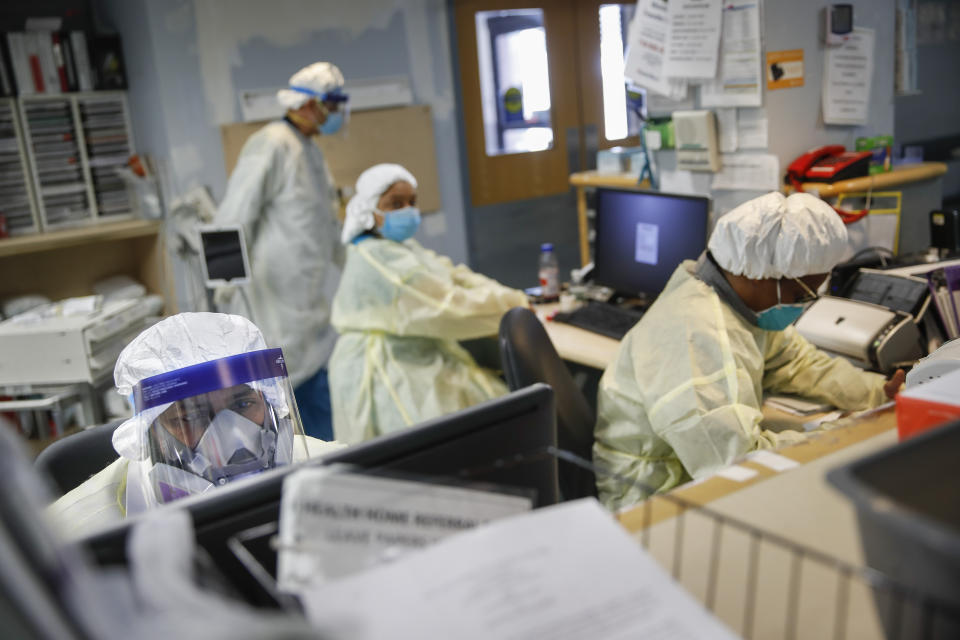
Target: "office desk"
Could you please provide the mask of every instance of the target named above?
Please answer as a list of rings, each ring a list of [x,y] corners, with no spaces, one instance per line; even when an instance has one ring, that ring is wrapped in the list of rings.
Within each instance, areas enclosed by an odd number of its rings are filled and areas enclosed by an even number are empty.
[[[826,471],[896,443],[895,417],[892,407],[865,418],[848,420],[846,426],[813,435],[806,441],[776,452],[802,465],[779,473],[748,460],[739,464],[758,472],[752,479],[740,483],[718,476],[673,490],[670,495],[747,524],[763,532],[861,568],[864,563],[854,508],[844,497],[826,484]],[[803,560],[795,598],[790,598],[790,585],[796,558],[775,543],[759,543],[752,625],[744,623],[749,606],[747,570],[752,552],[750,535],[725,525],[717,555],[714,611],[736,631],[745,635],[747,625],[752,629],[751,638],[784,637],[785,621],[792,614],[798,622],[795,638],[833,638],[840,573],[811,559]],[[648,550],[670,571],[679,561],[679,581],[702,602],[707,602],[707,584],[717,520],[692,508],[678,519],[679,506],[663,497],[654,497],[641,505],[619,512],[619,520],[634,536],[649,543]],[[851,638],[882,638],[869,590],[853,581],[848,601],[847,636]],[[791,614],[787,602],[793,602],[797,607]]]
[[[551,314],[559,310],[559,304],[555,303],[535,305],[535,312],[543,323],[550,338],[562,359],[596,369],[603,370],[614,360],[620,341],[567,324],[553,321],[548,319]]]

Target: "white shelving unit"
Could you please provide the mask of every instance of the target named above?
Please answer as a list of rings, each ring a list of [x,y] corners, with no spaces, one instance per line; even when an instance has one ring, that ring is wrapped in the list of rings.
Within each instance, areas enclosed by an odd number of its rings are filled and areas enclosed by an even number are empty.
[[[23,131],[20,123],[16,100],[12,98],[0,98],[0,212],[5,217],[7,233],[12,236],[37,232],[39,228],[38,217],[31,183],[29,166],[25,148]]]
[[[26,149],[31,171],[40,228],[45,231],[97,223],[127,219],[134,215],[124,183],[114,172],[114,168],[125,165],[134,150],[125,92],[91,92],[54,95],[23,96],[18,99]]]

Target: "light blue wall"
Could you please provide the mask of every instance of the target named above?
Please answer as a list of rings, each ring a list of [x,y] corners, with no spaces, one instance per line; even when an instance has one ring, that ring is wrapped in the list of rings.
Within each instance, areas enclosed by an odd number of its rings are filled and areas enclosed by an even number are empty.
[[[443,213],[429,216],[420,237],[424,244],[459,261],[467,261],[467,249],[461,188],[446,7],[443,0],[407,0],[401,4],[390,0],[273,0],[267,3],[256,0],[93,0],[99,25],[121,33],[130,73],[130,100],[139,150],[153,154],[166,167],[173,196],[199,184],[208,186],[217,201],[223,196],[226,180],[219,125],[240,120],[239,91],[280,87],[298,68],[317,60],[332,60],[350,80],[402,75],[409,77],[416,102],[432,106]]]

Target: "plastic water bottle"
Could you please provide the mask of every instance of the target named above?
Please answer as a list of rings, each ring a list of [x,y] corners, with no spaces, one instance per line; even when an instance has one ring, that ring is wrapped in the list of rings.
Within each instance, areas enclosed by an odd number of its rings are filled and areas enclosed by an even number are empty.
[[[539,262],[539,282],[541,289],[541,295],[546,300],[556,300],[559,296],[560,285],[559,280],[559,269],[558,262],[551,243],[545,243],[541,245],[541,252]]]

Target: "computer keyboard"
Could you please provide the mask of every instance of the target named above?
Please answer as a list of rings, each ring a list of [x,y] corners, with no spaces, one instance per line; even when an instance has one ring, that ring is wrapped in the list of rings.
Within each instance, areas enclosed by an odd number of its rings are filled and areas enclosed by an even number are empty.
[[[602,302],[590,301],[585,305],[571,312],[558,312],[554,317],[554,321],[562,322],[615,339],[620,340],[637,322],[643,316],[643,311],[627,309]]]

